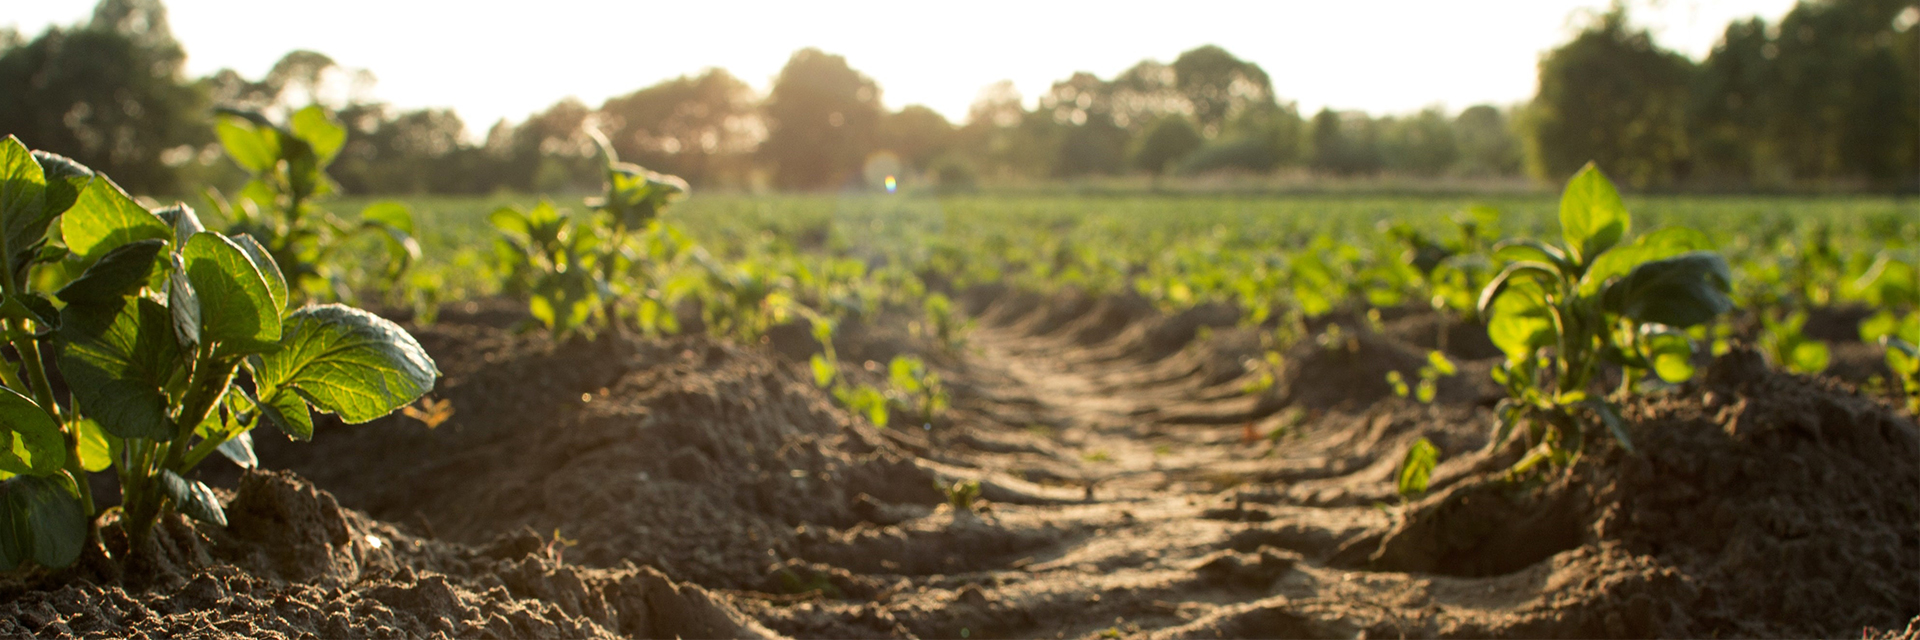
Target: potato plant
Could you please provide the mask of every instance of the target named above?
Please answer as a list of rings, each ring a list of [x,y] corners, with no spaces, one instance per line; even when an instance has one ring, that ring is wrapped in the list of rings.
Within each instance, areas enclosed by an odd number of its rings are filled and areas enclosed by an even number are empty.
[[[1596,392],[1604,363],[1622,368],[1620,393],[1633,393],[1639,379],[1650,370],[1669,383],[1691,378],[1693,344],[1684,330],[1707,322],[1732,308],[1729,268],[1701,234],[1688,228],[1666,228],[1627,241],[1631,220],[1611,182],[1590,164],[1571,179],[1559,205],[1564,246],[1533,240],[1503,242],[1495,254],[1513,260],[1483,290],[1478,307],[1493,341],[1507,356],[1492,374],[1510,395],[1496,407],[1500,419],[1493,441],[1502,444],[1517,426],[1535,446],[1514,468],[1520,472],[1540,462],[1567,463],[1582,450],[1587,436],[1580,417],[1591,413],[1630,451],[1632,445],[1612,400]]]
[[[355,236],[370,234],[380,239],[389,257],[380,277],[384,288],[391,291],[400,285],[402,276],[420,256],[412,215],[406,206],[395,202],[378,202],[363,209],[358,221],[346,221],[318,205],[322,199],[339,191],[325,171],[345,146],[348,130],[317,104],[295,112],[282,127],[259,113],[221,108],[215,130],[228,156],[251,175],[250,181],[230,201],[209,189],[209,200],[232,225],[228,231],[250,235],[260,241],[283,270],[296,302],[308,299],[353,299],[334,254]]]
[[[610,143],[595,133],[605,161],[605,189],[602,195],[588,200],[589,211],[580,214],[558,209],[545,200],[528,212],[509,207],[496,210],[488,219],[498,232],[495,255],[507,277],[506,289],[527,294],[531,314],[559,339],[579,333],[590,336],[607,327],[620,327],[623,317],[633,315],[643,327],[671,322],[671,298],[658,289],[660,275],[648,269],[652,264],[672,260],[686,243],[679,235],[660,229],[659,217],[669,205],[690,191],[683,180],[619,161]]]
[[[60,156],[31,152],[12,136],[0,142],[0,316],[20,361],[0,368],[0,435],[14,444],[0,454],[0,568],[13,569],[28,561],[49,568],[73,563],[90,537],[97,513],[86,473],[114,468],[122,491],[118,522],[137,550],[158,517],[172,510],[213,524],[225,524],[224,511],[210,488],[185,474],[215,451],[246,467],[255,464],[249,431],[265,420],[299,441],[312,438],[314,409],[336,414],[347,423],[363,423],[410,404],[431,388],[439,373],[433,361],[403,329],[370,313],[337,304],[291,307],[289,284],[267,247],[248,234],[225,235],[205,230],[191,208],[180,204],[150,212],[105,177]],[[70,393],[62,403],[42,355],[48,347]],[[66,273],[80,274],[56,288],[42,285]],[[44,266],[52,277],[35,277]]]

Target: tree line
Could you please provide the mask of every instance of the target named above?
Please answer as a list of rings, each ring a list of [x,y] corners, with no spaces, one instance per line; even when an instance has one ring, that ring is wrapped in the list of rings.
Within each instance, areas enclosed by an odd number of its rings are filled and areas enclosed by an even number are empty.
[[[1556,183],[1590,159],[1634,188],[1920,190],[1920,7],[1910,0],[1803,0],[1776,25],[1757,18],[1728,25],[1721,41],[1702,62],[1663,48],[1618,5],[1540,59],[1538,93],[1529,103],[1387,115],[1325,109],[1306,115],[1280,96],[1262,67],[1211,44],[1185,52],[1169,63],[1147,59],[1109,79],[1083,72],[1059,81],[1030,104],[1006,82],[987,87],[959,124],[924,106],[886,109],[879,84],[838,56],[810,48],[794,53],[764,96],[723,69],[679,77],[592,105],[569,97],[519,123],[498,122],[472,142],[459,115],[447,109],[401,110],[351,92],[335,105],[351,136],[330,175],[351,193],[471,193],[591,189],[579,179],[595,176],[590,128],[607,134],[621,157],[710,188],[836,189],[860,183],[876,170],[947,188],[1127,175],[1186,176],[1218,173],[1487,178],[1527,176]],[[185,51],[171,34],[161,0],[102,0],[86,24],[51,28],[34,38],[0,30],[0,131],[101,169],[138,193],[180,193],[190,185],[234,183],[238,172],[219,156],[209,121],[215,106],[278,111],[314,101],[328,77],[371,83],[318,52],[293,51],[257,80],[226,69],[201,79],[184,76]]]

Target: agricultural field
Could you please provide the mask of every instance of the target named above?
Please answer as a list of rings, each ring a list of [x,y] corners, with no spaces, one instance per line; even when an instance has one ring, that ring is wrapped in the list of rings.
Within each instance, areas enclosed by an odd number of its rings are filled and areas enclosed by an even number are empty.
[[[324,113],[284,124],[227,115],[220,139],[253,183],[182,206],[136,200],[77,163],[8,141],[0,156],[9,368],[0,403],[11,436],[0,519],[0,634],[45,636],[476,637],[1333,637],[1912,636],[1920,623],[1920,207],[1911,198],[1623,197],[1597,168],[1542,196],[979,194],[710,195],[622,162],[603,144],[605,189],[598,194],[397,201],[330,198],[322,170],[339,147]]]

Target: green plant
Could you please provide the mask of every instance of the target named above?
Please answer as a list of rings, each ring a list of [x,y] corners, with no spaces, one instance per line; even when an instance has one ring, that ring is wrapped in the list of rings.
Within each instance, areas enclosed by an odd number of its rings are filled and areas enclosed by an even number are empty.
[[[387,249],[388,260],[381,275],[385,289],[398,294],[404,273],[420,256],[412,215],[406,206],[395,202],[379,202],[364,208],[357,223],[343,220],[318,205],[321,199],[340,191],[325,171],[345,146],[348,130],[317,104],[294,112],[285,126],[277,125],[259,113],[232,109],[219,109],[215,130],[228,156],[252,177],[231,202],[209,189],[208,199],[231,224],[229,233],[244,233],[258,239],[282,269],[297,303],[309,298],[351,300],[352,296],[332,255],[357,234],[374,234]]]
[[[1439,379],[1458,374],[1457,366],[1440,351],[1429,351],[1426,363],[1418,371],[1419,381],[1414,388],[1410,389],[1403,375],[1398,370],[1390,371],[1386,374],[1386,379],[1396,396],[1404,398],[1412,394],[1422,403],[1432,403],[1437,393],[1437,383]]]
[[[1622,367],[1621,394],[1630,393],[1648,369],[1671,383],[1692,377],[1693,344],[1683,329],[1704,323],[1731,309],[1729,267],[1698,232],[1684,228],[1659,229],[1625,245],[1631,221],[1612,183],[1590,163],[1570,180],[1561,200],[1560,213],[1564,247],[1533,240],[1503,242],[1495,254],[1516,259],[1490,281],[1477,305],[1493,342],[1505,352],[1506,360],[1494,369],[1494,378],[1510,395],[1496,408],[1500,418],[1492,443],[1501,444],[1518,425],[1536,447],[1514,467],[1517,473],[1545,460],[1564,465],[1582,450],[1586,436],[1578,416],[1583,411],[1594,413],[1624,448],[1633,447],[1613,402],[1593,392],[1603,361]]]
[[[672,234],[657,229],[660,214],[689,191],[683,180],[619,161],[610,144],[596,132],[591,132],[605,159],[605,192],[586,201],[589,211],[583,214],[558,209],[545,200],[526,212],[510,207],[495,210],[488,218],[499,234],[495,242],[495,257],[505,275],[507,291],[528,295],[530,313],[558,339],[581,333],[591,336],[606,327],[618,327],[628,306],[644,328],[671,321],[670,300],[657,285],[657,275],[645,269],[647,260],[669,261],[681,247]],[[636,250],[635,242],[646,238]]]
[[[1404,501],[1419,497],[1427,492],[1432,471],[1438,463],[1439,451],[1425,436],[1415,440],[1405,453],[1396,473],[1396,491]]]
[[[1885,362],[1896,379],[1895,386],[1903,391],[1909,411],[1920,412],[1920,312],[1908,312],[1904,317],[1896,316],[1889,310],[1884,310],[1860,322],[1860,333],[1863,340],[1879,342],[1885,349]]]
[[[950,486],[943,486],[936,484],[945,496],[949,505],[957,511],[974,511],[982,492],[981,483],[977,480],[962,480],[953,482]]]
[[[12,136],[0,144],[0,310],[6,336],[22,359],[0,369],[0,430],[15,446],[0,453],[5,508],[0,513],[0,567],[11,569],[28,560],[50,568],[73,563],[88,538],[96,511],[85,473],[113,467],[121,484],[121,524],[137,549],[158,516],[172,509],[209,523],[225,524],[224,512],[212,490],[185,474],[216,451],[247,467],[255,463],[249,432],[264,419],[301,441],[314,434],[313,408],[336,414],[348,423],[363,423],[407,405],[429,390],[440,372],[418,343],[396,324],[337,303],[289,309],[289,287],[268,249],[249,235],[206,232],[191,209],[183,204],[148,212],[105,177],[62,157],[30,152]],[[56,350],[55,364],[71,392],[63,405],[50,384],[42,346]],[[80,274],[60,287],[37,286],[64,273]],[[38,267],[53,269],[49,278],[35,277]]]
[[[912,330],[916,334],[934,341],[942,349],[950,354],[958,353],[964,349],[966,342],[965,334],[970,330],[974,324],[972,320],[962,319],[949,298],[943,294],[930,293],[923,303],[924,319],[913,323]]]
[[[1799,310],[1788,314],[1784,319],[1776,320],[1769,314],[1761,314],[1763,330],[1760,339],[1760,347],[1777,365],[1795,373],[1816,374],[1825,371],[1830,361],[1830,350],[1824,342],[1806,336],[1802,330],[1807,319],[1807,311]]]
[[[896,404],[923,426],[929,427],[947,410],[950,401],[940,376],[929,368],[919,357],[900,355],[893,358],[888,365],[890,387],[895,394]]]

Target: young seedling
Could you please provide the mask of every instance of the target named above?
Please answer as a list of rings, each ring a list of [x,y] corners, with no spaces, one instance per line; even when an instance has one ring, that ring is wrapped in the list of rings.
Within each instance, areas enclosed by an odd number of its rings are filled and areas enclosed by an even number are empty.
[[[1427,492],[1432,472],[1438,461],[1439,451],[1425,436],[1415,440],[1406,451],[1396,473],[1396,489],[1403,502],[1418,498]]]
[[[12,569],[27,561],[52,568],[71,564],[88,541],[97,512],[85,473],[113,467],[121,484],[121,525],[137,550],[158,517],[170,510],[222,526],[226,515],[211,489],[186,474],[216,451],[243,466],[256,465],[249,432],[264,420],[302,441],[314,434],[313,408],[336,414],[347,423],[365,423],[411,403],[429,390],[440,373],[419,344],[399,326],[360,310],[335,304],[289,308],[289,286],[267,248],[250,236],[209,233],[185,204],[148,212],[107,179],[68,159],[29,151],[11,135],[0,144],[0,318],[21,362],[0,368],[0,429],[16,446],[1,453],[0,568]],[[57,263],[60,272],[80,274],[50,293],[36,288],[36,268]],[[50,346],[71,395],[59,403],[41,353]]]
[[[1437,395],[1437,383],[1441,378],[1450,377],[1458,373],[1457,366],[1441,352],[1436,350],[1428,353],[1427,362],[1418,371],[1419,382],[1411,389],[1405,378],[1398,370],[1390,371],[1386,374],[1386,379],[1396,396],[1404,398],[1413,395],[1421,403],[1431,403]]]
[[[602,195],[586,201],[589,211],[582,215],[558,209],[545,200],[528,212],[509,207],[495,211],[488,220],[502,234],[496,239],[495,256],[506,275],[506,289],[527,294],[531,315],[560,340],[578,333],[590,336],[602,329],[621,326],[620,319],[630,311],[644,327],[671,320],[669,309],[643,259],[670,260],[680,244],[660,238],[659,217],[669,204],[684,197],[689,190],[684,180],[619,161],[610,144],[596,131],[590,131],[605,160],[605,189]],[[636,255],[635,240],[647,238]]]
[[[1483,290],[1478,306],[1493,342],[1507,354],[1492,376],[1510,395],[1496,407],[1499,419],[1491,444],[1499,446],[1517,425],[1535,446],[1513,469],[1518,474],[1543,461],[1566,465],[1583,449],[1587,435],[1579,417],[1586,412],[1598,417],[1623,448],[1633,448],[1613,401],[1594,393],[1602,362],[1622,366],[1621,394],[1630,393],[1648,369],[1670,383],[1691,378],[1693,344],[1683,330],[1707,322],[1731,308],[1729,268],[1699,232],[1684,228],[1661,229],[1625,245],[1631,220],[1611,182],[1590,163],[1569,182],[1559,208],[1565,246],[1530,240],[1502,243],[1495,255],[1515,259]]]
[[[216,132],[228,156],[252,177],[231,202],[211,189],[207,198],[232,225],[228,232],[249,234],[262,243],[286,276],[296,303],[309,299],[353,299],[331,255],[354,236],[369,233],[381,239],[389,255],[382,276],[386,290],[398,291],[405,271],[420,257],[412,215],[406,206],[393,201],[376,203],[363,210],[357,223],[343,220],[318,205],[323,198],[340,190],[325,172],[346,144],[348,130],[317,104],[294,112],[285,126],[276,124],[259,113],[232,109],[217,109]]]
[[[948,504],[958,511],[971,512],[975,510],[982,491],[981,485],[978,480],[963,480],[954,482],[949,486],[936,485],[946,497]]]
[[[949,399],[940,376],[929,368],[922,360],[913,356],[901,355],[893,358],[888,365],[890,386],[902,411],[906,412],[922,425],[929,428],[949,407]]]

